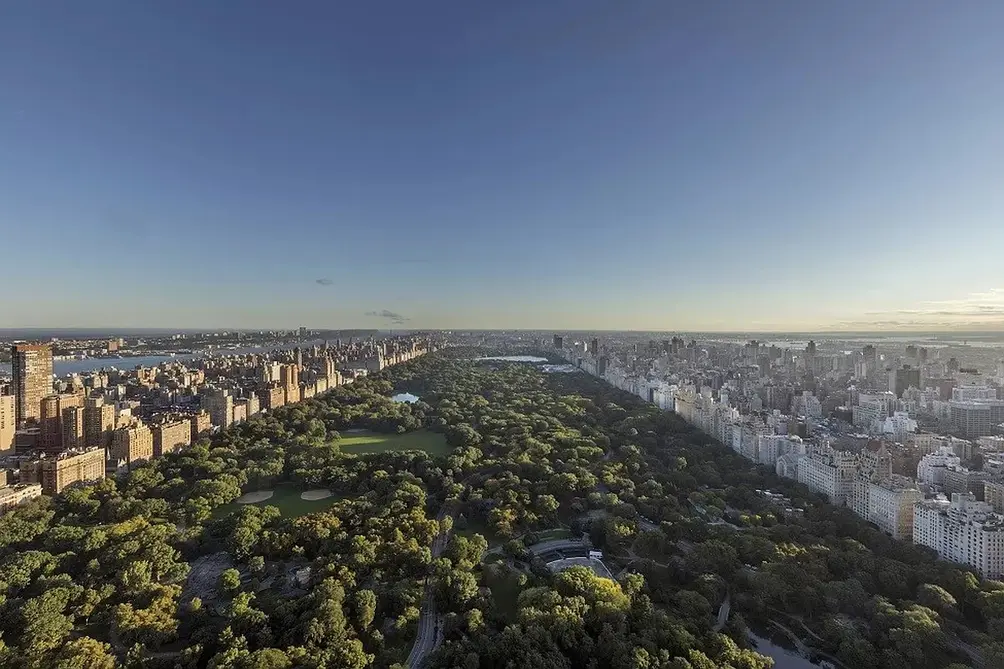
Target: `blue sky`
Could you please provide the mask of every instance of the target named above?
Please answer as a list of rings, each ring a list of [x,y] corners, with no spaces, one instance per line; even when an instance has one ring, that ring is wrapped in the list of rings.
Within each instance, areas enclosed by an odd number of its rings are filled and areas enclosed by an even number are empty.
[[[45,1],[8,4],[0,18],[0,263],[0,326],[293,327],[380,326],[384,309],[403,315],[412,327],[497,327],[761,330],[978,323],[1004,319],[1004,42],[1004,3],[907,1],[819,3],[556,0],[552,2],[97,2]]]

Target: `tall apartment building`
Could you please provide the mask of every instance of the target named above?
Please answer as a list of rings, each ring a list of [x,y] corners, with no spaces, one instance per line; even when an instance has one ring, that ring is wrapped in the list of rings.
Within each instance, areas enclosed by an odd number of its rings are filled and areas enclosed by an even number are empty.
[[[53,360],[51,347],[44,344],[14,344],[12,348],[12,371],[15,400],[15,421],[18,426],[30,421],[37,421],[40,417],[42,398],[52,393]]]
[[[943,487],[946,494],[950,495],[954,493],[972,493],[978,497],[982,495],[984,491],[984,481],[989,477],[986,471],[970,470],[961,466],[954,466],[946,468]]]
[[[192,430],[190,420],[176,419],[152,426],[153,444],[153,457],[159,457],[165,453],[172,453],[191,445]]]
[[[897,397],[902,397],[904,392],[910,387],[917,388],[921,388],[920,373],[920,369],[911,367],[910,365],[905,365],[897,369],[890,370],[889,375],[889,390],[894,393]]]
[[[988,480],[984,482],[984,501],[990,505],[996,513],[1004,513],[1004,481],[992,480]]]
[[[264,409],[275,409],[285,405],[285,389],[281,386],[273,386],[264,388],[258,391],[260,406]]]
[[[1004,422],[1004,400],[997,399],[996,390],[985,386],[963,386],[952,389],[952,398],[949,402],[950,419],[953,425],[967,437],[972,438],[995,434],[998,430],[998,426]]]
[[[190,417],[191,443],[194,443],[201,437],[208,435],[212,428],[212,422],[209,413],[205,411],[200,411]]]
[[[104,450],[100,448],[91,448],[78,451],[66,451],[54,456],[44,455],[36,459],[23,462],[20,469],[22,483],[40,483],[44,492],[48,494],[58,494],[73,484],[97,482],[105,478],[105,457]]]
[[[128,426],[116,429],[113,434],[113,442],[109,454],[109,468],[121,471],[129,471],[153,458],[154,454],[154,448],[153,433],[148,427],[137,421]]]
[[[14,448],[14,441],[16,429],[15,395],[0,395],[0,453],[8,452],[12,452]]]
[[[920,459],[920,463],[917,466],[917,480],[921,482],[941,486],[945,485],[945,473],[949,468],[962,466],[962,461],[949,446],[941,446],[933,453],[929,453]]]
[[[280,367],[280,382],[285,391],[285,404],[299,402],[301,398],[300,391],[299,368],[295,365],[287,365]]]
[[[234,399],[229,390],[221,389],[215,389],[209,391],[202,399],[202,406],[209,414],[213,425],[222,429],[228,428],[233,423],[233,417]]]
[[[84,406],[84,436],[87,446],[101,447],[105,449],[110,448],[112,441],[112,434],[115,428],[116,417],[115,406],[105,401],[103,397],[86,398]]]
[[[990,504],[977,501],[972,494],[954,493],[950,502],[943,500],[929,500],[918,503],[914,510],[913,542],[932,548],[944,559],[971,566],[985,578],[997,578],[1004,574],[1004,517],[994,512]]]
[[[757,456],[755,460],[773,469],[780,457],[789,453],[806,453],[806,447],[800,437],[788,435],[767,435],[761,434],[756,437],[757,449]]]
[[[858,456],[848,451],[836,451],[829,447],[811,449],[808,455],[798,461],[797,482],[806,484],[810,490],[823,494],[833,504],[840,506],[846,504],[858,472]]]
[[[82,406],[72,406],[63,410],[61,419],[62,425],[62,441],[64,449],[78,449],[87,446],[85,427],[85,408]]]
[[[239,398],[233,401],[232,410],[232,423],[237,423],[244,422],[248,419],[247,408],[247,404],[246,399]]]
[[[27,483],[15,485],[6,485],[0,486],[0,513],[3,513],[26,501],[33,499],[42,495],[42,486],[37,483]]]
[[[64,449],[62,417],[64,412],[71,408],[84,406],[84,394],[54,394],[48,395],[42,399],[39,422],[40,431],[40,447],[50,453],[57,453]]]
[[[912,479],[894,475],[889,477],[873,481],[862,478],[855,480],[849,502],[849,506],[857,515],[874,524],[883,532],[897,539],[910,540],[912,536],[914,505],[924,499],[923,495],[916,487]]]

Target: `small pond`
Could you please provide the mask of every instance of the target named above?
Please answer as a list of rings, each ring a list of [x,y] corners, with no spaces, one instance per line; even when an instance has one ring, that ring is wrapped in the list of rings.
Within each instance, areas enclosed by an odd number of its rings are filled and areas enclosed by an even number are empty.
[[[391,399],[396,402],[411,403],[415,403],[420,399],[419,396],[409,393],[399,393],[392,396]]]

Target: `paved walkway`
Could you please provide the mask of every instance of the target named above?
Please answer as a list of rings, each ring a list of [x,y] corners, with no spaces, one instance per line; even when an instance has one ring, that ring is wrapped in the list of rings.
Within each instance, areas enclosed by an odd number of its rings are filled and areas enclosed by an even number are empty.
[[[716,632],[720,632],[727,623],[731,607],[730,593],[727,593],[726,597],[719,609],[716,623],[713,629]]]
[[[416,639],[412,649],[406,661],[406,666],[412,669],[418,669],[425,661],[428,655],[436,649],[442,641],[442,619],[437,613],[431,586],[427,583],[423,599]],[[433,559],[439,557],[449,541],[450,533],[442,533],[434,540],[431,550]],[[449,515],[445,507],[436,518],[441,521]]]

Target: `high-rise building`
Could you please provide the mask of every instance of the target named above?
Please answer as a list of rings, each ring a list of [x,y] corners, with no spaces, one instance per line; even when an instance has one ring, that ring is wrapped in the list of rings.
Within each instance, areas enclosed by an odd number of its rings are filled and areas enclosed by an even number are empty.
[[[943,500],[929,500],[916,504],[914,510],[913,543],[933,548],[943,559],[972,566],[985,578],[995,579],[1004,574],[1004,517],[993,512],[993,507],[989,504],[977,501],[972,494],[954,493],[950,502]]]
[[[29,421],[37,421],[41,414],[41,400],[52,392],[53,360],[51,346],[43,344],[14,344],[12,348],[12,371],[15,401],[15,421],[19,427]]]
[[[46,494],[58,494],[71,485],[78,483],[89,483],[99,481],[105,478],[105,457],[104,450],[99,448],[92,448],[79,451],[66,451],[54,456],[45,455],[37,459],[22,463],[20,469],[22,483],[40,483]]]
[[[84,406],[84,437],[87,447],[99,447],[106,449],[110,447],[112,442],[112,434],[115,428],[115,405],[106,402],[102,396],[86,398]]]
[[[299,374],[299,368],[295,365],[291,365],[287,364],[282,366],[280,370],[280,381],[285,391],[285,403],[288,404],[297,402],[301,400],[299,387],[300,383]]]
[[[0,453],[13,451],[14,445],[14,438],[16,430],[15,403],[15,399],[14,395],[0,395]]]
[[[211,391],[203,397],[202,404],[203,408],[209,413],[213,425],[222,429],[228,428],[233,423],[233,413],[234,399],[229,390],[221,389]]]
[[[563,336],[556,334],[553,337],[553,348],[559,350],[563,348]]]
[[[265,409],[275,409],[284,405],[286,392],[284,387],[280,386],[273,386],[264,388],[258,391],[260,402],[260,406]]]
[[[191,438],[191,443],[195,443],[199,438],[208,435],[212,428],[212,423],[210,415],[205,411],[201,411],[192,415],[190,420]]]
[[[189,420],[177,419],[158,424],[152,427],[153,439],[153,457],[159,457],[165,453],[172,453],[190,445],[192,435],[191,424]]]
[[[137,421],[127,426],[120,427],[114,431],[112,446],[109,453],[109,467],[121,471],[131,470],[153,458],[154,454],[154,439],[152,431],[146,426]]]
[[[906,477],[896,475],[872,481],[862,477],[855,481],[848,505],[857,515],[874,524],[882,531],[896,539],[910,540],[912,536],[914,505],[924,499],[923,495],[915,486],[913,480]]]
[[[893,392],[897,398],[902,397],[904,392],[910,387],[921,388],[920,373],[920,369],[912,367],[908,364],[896,369],[890,370],[889,375],[889,391]]]
[[[20,504],[42,495],[42,486],[36,483],[15,485],[6,485],[0,486],[0,513],[3,513]]]
[[[812,490],[820,493],[827,497],[831,504],[842,505],[846,503],[854,481],[858,475],[858,457],[850,452],[834,450],[828,447],[814,449],[800,461],[797,470],[797,480],[806,485]]]
[[[50,453],[57,453],[68,447],[63,445],[63,431],[62,418],[65,411],[70,408],[84,406],[84,394],[74,394],[50,394],[42,399],[41,404],[39,423],[40,431],[40,447]]]
[[[961,460],[949,446],[940,446],[937,451],[923,455],[917,467],[917,481],[940,486],[944,485],[946,472],[949,468],[961,466]]]
[[[996,389],[982,386],[964,386],[952,388],[952,398],[949,403],[950,417],[953,424],[965,437],[972,438],[994,434],[998,431],[1000,423],[1004,423],[1004,400],[997,399]]]
[[[593,338],[590,343],[589,351],[592,356],[596,357],[599,352],[599,342],[598,338]]]
[[[62,440],[64,449],[80,449],[87,446],[86,437],[86,433],[85,408],[81,406],[72,406],[65,409],[62,413]]]
[[[996,513],[1004,513],[1004,482],[988,480],[984,482],[984,501],[991,506]]]

